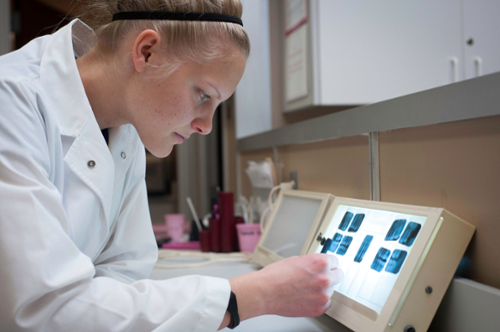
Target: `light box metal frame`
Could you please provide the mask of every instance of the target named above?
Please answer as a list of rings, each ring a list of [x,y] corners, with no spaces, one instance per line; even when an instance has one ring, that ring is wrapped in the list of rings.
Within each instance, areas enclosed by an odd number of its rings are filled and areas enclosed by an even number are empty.
[[[276,217],[284,198],[289,197],[301,198],[320,202],[319,208],[303,246],[300,255],[304,255],[309,250],[309,246],[313,243],[313,238],[326,212],[334,197],[330,194],[310,192],[297,190],[281,190],[277,198],[272,212],[266,224],[255,250],[253,254],[253,260],[263,266],[265,266],[285,258],[263,246],[263,245],[269,235],[269,232],[275,221]]]

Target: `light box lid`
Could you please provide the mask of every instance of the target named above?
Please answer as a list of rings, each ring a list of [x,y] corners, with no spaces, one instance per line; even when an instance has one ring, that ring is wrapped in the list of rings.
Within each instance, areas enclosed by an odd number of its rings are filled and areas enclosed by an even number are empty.
[[[307,252],[315,234],[333,198],[330,194],[310,192],[297,190],[282,190],[279,194],[267,223],[255,250],[253,258],[255,261],[264,266],[281,259],[297,255],[302,255]]]

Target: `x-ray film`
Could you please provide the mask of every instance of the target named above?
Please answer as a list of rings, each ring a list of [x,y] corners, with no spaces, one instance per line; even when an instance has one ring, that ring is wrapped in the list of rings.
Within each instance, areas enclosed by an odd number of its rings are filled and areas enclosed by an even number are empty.
[[[344,205],[339,205],[323,236],[321,242],[317,243],[315,252],[336,255],[339,261],[339,266],[344,272],[344,280],[334,287],[336,291],[370,308],[379,314],[383,307],[414,244],[427,217],[423,216]]]

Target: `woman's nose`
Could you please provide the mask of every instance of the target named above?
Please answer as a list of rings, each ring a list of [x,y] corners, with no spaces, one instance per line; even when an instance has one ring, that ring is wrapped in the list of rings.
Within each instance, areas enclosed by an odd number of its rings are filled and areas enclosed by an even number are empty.
[[[192,129],[196,132],[203,135],[206,135],[210,133],[212,129],[212,123],[213,113],[212,113],[208,116],[198,117],[193,120],[191,124]]]

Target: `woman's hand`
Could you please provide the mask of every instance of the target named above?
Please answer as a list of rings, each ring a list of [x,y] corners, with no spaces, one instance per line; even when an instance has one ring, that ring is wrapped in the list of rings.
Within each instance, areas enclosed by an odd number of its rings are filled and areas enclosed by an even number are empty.
[[[304,256],[284,259],[269,265],[259,271],[243,275],[230,279],[231,289],[236,294],[240,318],[242,320],[261,315],[270,314],[293,317],[312,317],[321,315],[331,306],[330,298],[333,293],[333,286],[343,280],[343,272],[337,268],[339,262],[335,256],[326,254],[312,254]],[[229,318],[227,312],[224,321]]]
[[[337,269],[338,261],[336,257],[332,255],[318,254],[312,254],[307,256],[297,257],[293,257],[279,261],[266,267],[260,271],[260,277],[267,294],[266,299],[266,314],[273,314],[292,317],[313,317],[321,315],[330,307],[331,303],[330,299],[333,293],[333,286],[342,281],[344,275],[340,269]]]

